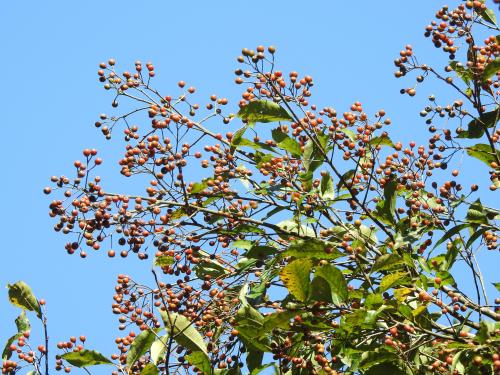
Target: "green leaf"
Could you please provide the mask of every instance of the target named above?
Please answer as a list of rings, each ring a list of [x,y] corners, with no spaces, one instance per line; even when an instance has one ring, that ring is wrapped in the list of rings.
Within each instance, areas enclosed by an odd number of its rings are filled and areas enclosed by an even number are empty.
[[[251,373],[252,374],[261,367],[264,354],[264,352],[257,350],[249,350],[247,354],[246,361],[248,369]],[[261,371],[258,371],[254,373],[257,373]]]
[[[403,284],[408,282],[409,278],[407,277],[407,273],[403,272],[397,272],[393,273],[390,273],[383,277],[380,283],[379,287],[381,292],[385,291],[395,286]]]
[[[157,256],[155,257],[154,266],[164,267],[164,266],[173,264],[174,263],[174,259],[173,257],[162,254],[163,255]]]
[[[163,336],[155,340],[151,346],[150,351],[151,359],[155,365],[158,364],[159,360],[164,358],[168,343],[169,338],[168,334]]]
[[[325,172],[327,173],[323,173],[321,180],[320,187],[320,193],[321,191],[320,197],[325,200],[333,200],[335,197],[335,190],[332,178],[330,174],[331,173]]]
[[[470,224],[461,224],[454,227],[447,231],[441,239],[435,244],[433,249],[437,248],[440,245],[449,239],[453,236],[457,234],[462,230],[466,228],[470,227]]]
[[[69,363],[74,366],[79,368],[91,366],[96,365],[100,365],[113,364],[110,360],[97,351],[85,349],[77,352],[71,352],[63,354],[61,357]]]
[[[493,25],[496,25],[496,17],[494,11],[488,8],[487,8],[482,11],[479,14],[485,21]]]
[[[156,338],[156,333],[148,329],[143,331],[138,335],[135,338],[131,345],[126,358],[126,363],[129,368],[133,366],[136,361],[150,349],[152,345]]]
[[[407,375],[407,372],[402,370],[395,364],[389,362],[385,362],[385,363],[378,364],[374,366],[369,368],[364,374],[365,375]]]
[[[483,114],[477,119],[474,119],[468,123],[468,130],[461,132],[458,136],[458,138],[469,138],[467,139],[481,138],[485,132],[485,128],[490,128],[494,127],[500,118],[500,107],[498,107],[494,110]]]
[[[207,348],[202,336],[195,328],[190,320],[184,316],[173,312],[166,312],[160,309],[160,314],[169,334],[173,334],[174,340],[180,345],[193,351],[201,351],[207,355]]]
[[[253,243],[252,241],[244,240],[237,240],[232,243],[232,245],[234,248],[238,248],[246,250],[248,250],[253,247]]]
[[[475,202],[470,205],[466,215],[466,220],[471,223],[483,224],[487,224],[488,222],[488,217],[482,204],[479,198]]]
[[[155,375],[159,374],[159,371],[155,364],[151,363],[149,363],[143,368],[140,374],[141,375]]]
[[[306,240],[296,240],[290,245],[288,249],[284,251],[283,256],[291,256],[297,258],[305,258],[328,259],[335,259],[344,255],[336,249],[335,244],[317,239],[308,239]]]
[[[2,354],[2,360],[7,360],[11,358],[12,353],[9,349],[9,346],[15,342],[19,338],[23,335],[23,333],[30,330],[30,323],[26,315],[25,310],[22,310],[20,315],[15,319],[15,323],[18,331],[15,335],[11,336],[7,341],[4,347]]]
[[[277,224],[277,228],[278,227],[287,232],[291,235],[303,235],[311,237],[315,237],[315,233],[313,229],[301,223],[297,223],[296,221],[292,220],[286,220]],[[281,235],[283,234],[281,233],[277,233]]]
[[[473,72],[466,68],[460,63],[456,61],[451,61],[449,64],[451,68],[455,71],[458,77],[461,78],[468,86],[473,77]]]
[[[193,184],[190,191],[189,190],[189,194],[196,194],[201,192],[207,188],[208,186],[207,182],[205,181],[201,182],[198,182]]]
[[[496,162],[497,158],[500,158],[500,150],[496,150],[496,156],[492,151],[490,145],[486,144],[477,144],[466,148],[468,155],[477,159],[481,161],[490,167],[491,162]]]
[[[481,344],[485,344],[487,340],[491,337],[491,335],[495,330],[495,324],[494,322],[482,320],[480,323],[480,327],[476,335],[477,341]]]
[[[374,264],[371,270],[371,274],[375,272],[389,269],[396,265],[398,265],[404,263],[404,262],[403,258],[396,254],[383,254],[376,259]]]
[[[12,285],[8,284],[7,286],[8,290],[8,296],[10,303],[21,308],[25,310],[32,311],[36,312],[38,318],[42,318],[40,306],[37,300],[33,294],[31,289],[24,281],[19,281]]]
[[[276,253],[278,249],[274,247],[268,246],[254,246],[245,253],[245,257],[250,258],[262,259],[275,254]]]
[[[256,100],[249,103],[239,110],[237,114],[238,117],[246,121],[255,123],[256,122],[266,123],[270,122],[281,121],[289,121],[294,120],[287,111],[279,105],[271,101],[263,100]]]
[[[348,294],[347,283],[341,271],[335,267],[331,265],[325,265],[320,267],[316,268],[315,274],[315,278],[322,278],[329,284],[331,295],[331,301],[336,305],[340,305],[345,302],[348,298]]]
[[[500,282],[495,282],[497,283],[492,283],[493,285],[497,290],[498,291],[500,292]]]
[[[284,284],[292,295],[299,301],[304,302],[309,294],[310,282],[310,271],[312,267],[312,261],[309,259],[297,259],[286,265],[280,272],[280,277]]]
[[[390,223],[394,223],[394,216],[396,205],[396,196],[397,180],[390,180],[385,184],[384,189],[384,199],[377,204],[377,213],[386,221]]]
[[[482,76],[483,81],[485,81],[497,74],[497,73],[500,69],[500,57],[497,57],[497,58],[485,66]]]
[[[394,147],[394,144],[388,135],[382,135],[374,137],[367,143],[375,147],[379,145],[386,146]]]
[[[250,374],[251,375],[256,375],[260,374],[263,370],[269,367],[273,366],[274,365],[270,363],[268,364],[262,365],[258,367],[253,369]]]
[[[202,373],[207,375],[211,374],[211,369],[212,369],[209,358],[208,358],[207,354],[200,351],[196,351],[186,356],[187,361],[192,365],[198,368]]]
[[[297,141],[293,139],[285,133],[278,129],[272,129],[272,137],[278,146],[280,148],[291,153],[294,156],[298,157],[302,154],[300,145]]]

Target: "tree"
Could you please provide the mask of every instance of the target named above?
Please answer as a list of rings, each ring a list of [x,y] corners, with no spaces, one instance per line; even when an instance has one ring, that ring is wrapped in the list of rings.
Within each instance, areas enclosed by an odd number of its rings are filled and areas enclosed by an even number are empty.
[[[83,150],[84,161],[75,161],[76,177],[52,177],[57,197],[50,205],[50,216],[57,220],[55,230],[72,237],[65,250],[85,258],[88,250],[106,248],[109,257],[134,255],[153,264],[151,285],[139,285],[132,276],[118,275],[112,312],[118,315],[119,329],[131,332],[116,340],[118,353],[108,357],[84,347],[85,337],[57,344],[56,370],[97,365],[115,365],[114,374],[200,373],[209,374],[265,373],[273,368],[279,374],[492,374],[500,371],[499,299],[490,300],[492,280],[484,280],[479,267],[481,252],[498,252],[499,209],[481,203],[479,185],[464,186],[458,169],[451,170],[463,156],[478,159],[478,175],[488,181],[492,195],[500,186],[499,107],[500,37],[494,35],[479,43],[480,34],[499,30],[494,12],[481,1],[465,1],[455,8],[441,7],[425,34],[447,55],[444,71],[419,63],[408,44],[395,62],[397,78],[416,73],[416,85],[401,92],[414,97],[417,85],[431,78],[441,81],[457,98],[452,103],[440,105],[433,95],[421,114],[431,133],[427,146],[393,141],[390,136],[391,121],[383,109],[370,116],[357,101],[344,113],[310,104],[314,78],[280,71],[275,63],[275,47],[243,49],[234,81],[244,89],[234,115],[228,111],[228,99],[212,96],[204,109],[193,101],[195,89],[181,80],[179,96],[166,96],[151,86],[155,66],[136,62],[134,72],[117,73],[114,59],[100,64],[99,79],[114,96],[112,107],[134,105],[122,115],[102,116],[95,124],[110,141],[123,131],[125,153],[119,162],[123,176],[149,181],[143,196],[107,191],[93,172],[102,162],[94,149]],[[30,324],[24,311],[34,311],[46,329],[45,302],[37,300],[25,282],[9,285],[9,300],[23,310],[16,322],[18,332],[5,344],[2,373],[16,373],[29,366],[35,374],[49,374],[48,335],[36,351],[29,341]],[[469,279],[454,278],[458,262],[469,268]],[[210,131],[207,122],[222,120],[221,133]],[[206,178],[192,180],[192,170],[201,167]],[[475,289],[471,295],[463,289],[470,281]],[[142,121],[141,130],[131,119]]]

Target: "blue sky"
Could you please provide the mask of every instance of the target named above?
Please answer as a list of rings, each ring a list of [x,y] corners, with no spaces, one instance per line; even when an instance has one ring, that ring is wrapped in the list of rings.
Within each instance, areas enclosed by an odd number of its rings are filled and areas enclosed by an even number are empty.
[[[70,335],[87,334],[89,346],[110,354],[114,348],[117,322],[110,309],[116,274],[125,273],[149,280],[148,265],[132,258],[108,260],[104,252],[93,254],[86,259],[66,255],[63,245],[67,239],[51,230],[54,223],[47,215],[50,199],[41,193],[52,175],[73,174],[73,160],[81,158],[81,149],[88,147],[98,148],[105,161],[100,173],[112,187],[125,191],[139,188],[118,175],[117,163],[122,145],[106,142],[94,125],[99,113],[109,111],[112,97],[100,87],[96,74],[98,63],[114,56],[122,70],[131,69],[135,60],[152,61],[156,67],[156,87],[166,93],[177,93],[175,83],[181,79],[198,88],[200,101],[212,93],[235,98],[238,88],[233,83],[237,56],[243,47],[255,48],[258,44],[277,46],[277,62],[283,71],[295,70],[315,77],[314,94],[319,105],[330,105],[342,112],[359,99],[371,113],[383,107],[393,120],[396,139],[426,141],[426,128],[418,114],[424,105],[426,96],[437,89],[430,83],[419,90],[414,101],[398,94],[401,88],[413,84],[411,80],[399,81],[393,78],[393,61],[406,43],[411,43],[421,60],[445,62],[446,56],[437,52],[423,36],[423,28],[432,18],[441,2],[427,1],[261,1],[147,1],[52,1],[44,2],[19,0],[4,3],[0,16],[0,33],[3,37],[1,65],[3,88],[0,92],[2,108],[0,129],[3,137],[1,172],[3,176],[0,257],[0,343],[14,332],[14,319],[18,311],[7,305],[5,284],[21,279],[32,286],[37,296],[47,299],[51,341],[67,340]],[[477,173],[487,173],[483,167],[481,172],[463,172],[464,180],[477,180]]]

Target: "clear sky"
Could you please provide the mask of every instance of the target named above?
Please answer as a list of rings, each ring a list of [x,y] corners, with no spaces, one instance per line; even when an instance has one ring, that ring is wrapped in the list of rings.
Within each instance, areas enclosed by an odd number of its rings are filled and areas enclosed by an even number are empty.
[[[15,331],[13,321],[18,312],[8,305],[5,284],[22,279],[32,286],[37,296],[47,300],[51,341],[68,340],[70,335],[87,334],[89,348],[96,348],[107,354],[113,353],[117,321],[110,308],[117,273],[126,273],[149,281],[149,265],[131,258],[107,259],[105,252],[93,253],[85,261],[76,256],[67,256],[63,246],[67,238],[51,230],[55,222],[47,216],[49,199],[41,193],[52,175],[73,175],[72,161],[81,158],[82,148],[93,147],[100,150],[105,163],[99,172],[115,190],[139,189],[131,180],[124,180],[117,173],[122,144],[106,142],[94,125],[99,113],[109,111],[112,96],[101,88],[96,75],[98,63],[114,56],[121,70],[131,69],[135,60],[152,61],[156,67],[156,87],[166,94],[177,93],[175,83],[181,79],[198,88],[201,103],[211,93],[236,98],[237,88],[233,83],[237,56],[243,47],[255,48],[258,44],[277,46],[277,62],[283,71],[295,70],[313,75],[315,81],[314,94],[318,105],[330,105],[343,112],[357,99],[372,113],[383,107],[393,120],[395,133],[403,140],[426,141],[426,127],[418,115],[434,86],[429,84],[420,89],[414,101],[398,94],[401,88],[413,84],[411,80],[399,81],[393,78],[393,61],[406,43],[412,43],[419,60],[444,62],[445,56],[436,52],[432,44],[423,37],[423,30],[443,1],[325,1],[265,0],[243,1],[182,1],[154,0],[143,2],[125,0],[45,1],[4,1],[0,15],[0,34],[2,38],[0,66],[2,73],[0,128],[2,136],[1,190],[2,202],[0,256],[0,344]],[[486,171],[481,165],[475,164],[462,175],[470,182]],[[492,264],[485,272],[494,272]]]

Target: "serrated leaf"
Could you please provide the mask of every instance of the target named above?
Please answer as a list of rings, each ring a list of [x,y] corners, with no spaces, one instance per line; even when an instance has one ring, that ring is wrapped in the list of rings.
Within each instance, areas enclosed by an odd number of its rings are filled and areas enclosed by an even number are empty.
[[[141,375],[158,375],[159,373],[159,371],[155,364],[151,363],[149,363],[143,368],[140,374]]]
[[[276,143],[278,147],[286,151],[290,152],[293,156],[300,157],[301,153],[301,148],[298,142],[292,138],[287,134],[278,129],[272,129],[272,138]]]
[[[155,332],[148,329],[141,332],[140,334],[136,336],[129,349],[126,360],[126,363],[129,368],[133,366],[137,360],[147,352],[151,347],[156,338]]]
[[[492,151],[490,145],[486,144],[477,144],[466,148],[468,155],[477,159],[481,161],[490,167],[491,162],[496,162],[497,158],[500,158],[500,150],[496,150],[496,156]]]
[[[320,197],[325,200],[331,200],[335,199],[335,190],[333,181],[331,176],[330,173],[326,172],[327,173],[323,173],[321,180],[320,187]]]
[[[279,121],[289,121],[294,120],[287,111],[278,104],[271,101],[263,100],[256,100],[249,103],[239,110],[237,114],[238,117],[246,121],[254,123],[257,122],[265,123]]]
[[[324,241],[317,239],[309,239],[307,240],[296,240],[284,251],[283,256],[291,256],[297,258],[305,258],[328,259],[335,259],[344,255],[336,249],[335,244],[330,242]]]
[[[150,353],[151,359],[155,365],[157,365],[160,359],[164,358],[167,347],[167,343],[169,339],[169,335],[165,335],[161,337],[156,339],[152,344],[150,349]]]
[[[280,272],[280,277],[284,284],[292,295],[299,301],[304,302],[309,294],[310,282],[310,271],[312,267],[312,261],[309,259],[297,259],[286,265]]]
[[[369,368],[364,374],[365,375],[407,375],[407,372],[399,368],[396,364],[388,362],[384,363],[381,363]]]
[[[202,336],[195,328],[190,320],[184,316],[173,312],[166,312],[160,309],[160,314],[168,333],[172,335],[173,339],[180,345],[193,351],[201,351],[207,355],[207,348]]]
[[[71,352],[63,354],[61,357],[69,363],[74,366],[79,368],[97,365],[103,365],[112,364],[112,362],[107,358],[100,353],[94,350],[89,350],[85,349],[77,352]]]
[[[37,317],[41,319],[41,311],[40,306],[31,289],[24,281],[19,281],[14,284],[10,285],[10,284],[7,285],[8,291],[8,296],[10,303],[25,310],[32,311],[36,312]]]

